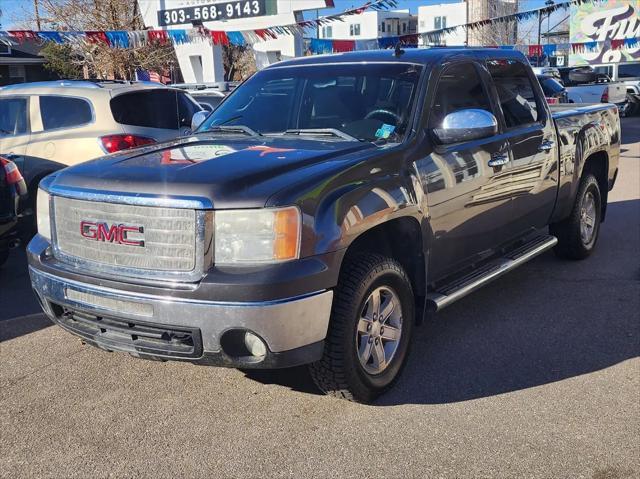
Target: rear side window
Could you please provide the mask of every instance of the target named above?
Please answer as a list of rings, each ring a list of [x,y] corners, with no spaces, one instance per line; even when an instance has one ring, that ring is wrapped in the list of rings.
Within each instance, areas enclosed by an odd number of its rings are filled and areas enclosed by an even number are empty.
[[[121,124],[133,126],[176,130],[182,127],[189,127],[194,113],[201,109],[189,96],[181,92],[170,90],[159,90],[149,90],[127,93],[117,96],[110,101],[111,110],[115,121]]]
[[[84,99],[58,96],[40,96],[40,110],[44,131],[48,130],[62,128],[70,128],[86,124],[92,122],[92,111],[90,103]]]
[[[522,63],[512,60],[490,60],[487,65],[494,82],[505,119],[506,124],[508,128],[534,123],[539,119],[537,99],[533,85],[526,68]]]
[[[0,136],[11,135],[17,135],[27,133],[28,118],[27,109],[27,98],[4,98],[0,100]]]
[[[440,77],[429,119],[429,128],[440,128],[443,120],[448,114],[465,109],[482,109],[491,112],[491,107],[478,72],[472,63],[462,63],[448,67]]]
[[[625,78],[633,78],[640,77],[640,62],[638,63],[619,64],[618,69],[618,78],[622,79]]]

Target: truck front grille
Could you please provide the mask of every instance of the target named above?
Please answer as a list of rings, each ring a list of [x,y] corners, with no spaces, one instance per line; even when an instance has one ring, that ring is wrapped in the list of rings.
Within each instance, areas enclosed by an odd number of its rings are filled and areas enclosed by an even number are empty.
[[[53,196],[55,254],[58,259],[87,261],[110,267],[115,273],[119,269],[146,271],[183,273],[193,271],[196,266],[196,247],[197,227],[195,210],[148,206],[140,206],[89,201]],[[122,225],[127,231],[123,232]]]

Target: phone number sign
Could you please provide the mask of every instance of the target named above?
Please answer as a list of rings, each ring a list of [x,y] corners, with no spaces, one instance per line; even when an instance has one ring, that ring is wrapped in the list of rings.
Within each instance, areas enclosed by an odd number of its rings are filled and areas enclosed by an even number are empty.
[[[167,26],[187,24],[194,22],[201,22],[220,21],[261,16],[268,14],[264,0],[237,0],[218,3],[158,11],[158,22],[159,26]]]

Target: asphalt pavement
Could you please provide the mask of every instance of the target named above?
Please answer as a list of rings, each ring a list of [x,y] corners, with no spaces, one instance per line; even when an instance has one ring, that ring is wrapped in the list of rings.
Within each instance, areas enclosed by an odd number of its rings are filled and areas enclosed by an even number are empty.
[[[0,272],[0,477],[175,477],[196,478],[257,477],[328,478],[521,477],[614,479],[640,476],[640,117],[623,119],[623,148],[618,183],[611,194],[608,213],[595,254],[583,262],[560,261],[548,253],[448,308],[417,330],[409,363],[395,389],[368,407],[319,395],[303,368],[268,372],[250,372],[138,360],[122,354],[101,352],[84,344],[44,319],[30,290],[24,254],[18,250]]]

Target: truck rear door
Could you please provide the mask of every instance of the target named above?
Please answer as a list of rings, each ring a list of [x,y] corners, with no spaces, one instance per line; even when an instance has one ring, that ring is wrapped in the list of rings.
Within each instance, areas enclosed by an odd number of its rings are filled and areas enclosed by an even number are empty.
[[[558,182],[557,162],[558,158],[555,127],[540,87],[529,66],[516,59],[492,59],[487,60],[487,67],[492,78],[500,109],[501,120],[511,151],[512,167],[510,171],[509,187],[514,209],[514,217],[511,226],[514,235],[519,236],[530,230],[546,226],[554,208]]]

